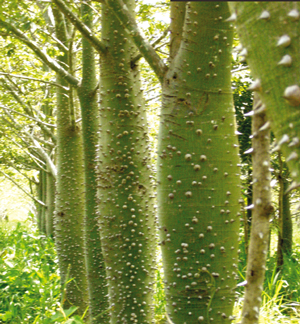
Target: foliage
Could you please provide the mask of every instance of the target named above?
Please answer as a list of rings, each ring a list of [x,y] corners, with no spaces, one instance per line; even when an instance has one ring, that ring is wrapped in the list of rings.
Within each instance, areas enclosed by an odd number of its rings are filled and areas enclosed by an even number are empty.
[[[4,222],[0,224],[0,323],[11,324],[53,324],[57,323],[74,324],[84,323],[79,316],[70,317],[76,311],[77,307],[73,306],[70,309],[64,310],[60,301],[60,279],[58,271],[56,253],[54,247],[54,243],[51,239],[39,234],[36,228],[29,220],[24,223],[14,222],[8,223]]]

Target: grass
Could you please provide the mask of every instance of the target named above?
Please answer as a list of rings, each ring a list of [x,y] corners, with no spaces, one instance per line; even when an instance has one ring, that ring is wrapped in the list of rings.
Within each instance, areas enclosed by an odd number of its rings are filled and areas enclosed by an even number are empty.
[[[61,301],[60,288],[60,280],[55,250],[53,241],[38,233],[31,220],[24,222],[0,222],[0,323],[7,324],[81,324],[85,322],[78,315],[74,315],[76,307],[64,309]],[[293,255],[285,260],[284,266],[281,272],[275,273],[276,260],[273,251],[267,263],[266,276],[260,316],[260,324],[295,324],[300,322],[300,268],[299,264],[300,254],[300,244],[296,242]],[[160,264],[157,274],[155,290],[155,320],[156,324],[166,323],[162,272]],[[243,287],[240,287],[237,293],[237,300],[234,311],[236,318],[235,323],[240,322],[243,299]],[[242,282],[245,269],[245,256],[242,251],[239,270]],[[243,251],[243,241],[240,249]]]
[[[58,271],[57,260],[53,242],[52,240],[38,234],[37,230],[29,220],[24,223],[16,222],[2,222],[0,226],[0,323],[11,324],[23,324],[78,323],[83,323],[80,318],[70,319],[70,317],[77,307],[67,310],[63,310],[60,300],[60,279]]]

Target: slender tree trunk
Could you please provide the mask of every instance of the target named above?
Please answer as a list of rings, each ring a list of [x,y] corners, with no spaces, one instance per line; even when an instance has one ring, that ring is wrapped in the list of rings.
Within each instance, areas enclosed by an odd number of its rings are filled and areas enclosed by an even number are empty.
[[[290,184],[286,181],[284,181],[284,193],[282,201],[283,220],[282,229],[282,236],[283,242],[282,249],[284,253],[288,256],[292,256],[291,255],[293,251],[292,249],[293,241],[293,224],[291,215],[290,204],[290,197],[289,193],[286,192]]]
[[[42,225],[41,227],[42,219],[42,215],[43,207],[41,204],[37,203],[36,202],[36,206],[37,216],[36,214],[37,225],[40,232],[42,231]],[[39,201],[43,201],[43,193],[42,188],[43,190],[42,179],[42,170],[39,171],[39,177],[38,175],[39,182],[37,185],[37,197]]]
[[[46,205],[47,195],[47,175],[45,171],[42,171],[42,200]],[[44,234],[46,234],[46,224],[48,215],[48,211],[47,204],[46,206],[42,206],[42,210],[41,227],[41,232]]]
[[[247,208],[246,211],[246,220],[244,225],[245,235],[245,245],[246,253],[248,256],[249,244],[249,240],[251,228],[252,216],[252,208]],[[251,206],[253,202],[253,189],[251,172],[249,168],[248,167],[247,178],[247,206]]]
[[[151,163],[148,144],[146,110],[141,95],[140,85],[137,81],[136,67],[131,65],[131,59],[136,51],[128,33],[107,6],[103,5],[102,12],[102,39],[107,48],[107,53],[101,55],[101,127],[99,178],[99,198],[100,222],[102,246],[106,266],[109,294],[109,302],[112,307],[111,314],[111,324],[118,323],[151,323],[153,319],[153,289],[156,252],[155,244],[156,240],[155,235],[153,196],[150,167]],[[128,0],[125,7],[134,13],[134,0]]]
[[[53,221],[54,221],[55,201],[55,180],[53,176],[50,171],[46,174],[46,199],[47,211],[46,228],[46,232],[47,236],[52,237],[54,236]]]
[[[107,292],[107,286],[105,270],[101,248],[100,236],[97,223],[97,210],[98,206],[97,195],[96,151],[98,144],[99,117],[98,102],[98,88],[96,76],[96,70],[94,50],[90,43],[83,37],[82,42],[82,83],[78,93],[81,105],[84,151],[85,189],[85,251],[89,292],[90,322],[93,324],[99,323],[103,324],[109,322],[107,314],[101,316],[99,315],[108,309]],[[87,2],[82,4],[81,13],[83,22],[92,30],[92,23],[93,17],[91,5]]]
[[[176,324],[201,323],[230,323],[234,299],[233,289],[236,285],[238,237],[240,213],[239,199],[240,193],[238,148],[235,130],[234,111],[231,90],[231,50],[233,31],[225,19],[230,16],[227,2],[191,2],[187,4],[173,2],[171,6],[171,36],[180,35],[178,40],[171,42],[171,52],[170,67],[163,81],[163,99],[159,134],[158,165],[158,199],[160,234],[165,281],[167,312],[171,322]]]
[[[291,215],[290,208],[289,198],[289,194],[290,193],[286,192],[289,186],[284,170],[288,168],[282,160],[281,153],[280,151],[278,155],[279,165],[280,163],[279,170],[278,179],[279,185],[278,204],[279,208],[278,223],[278,232],[277,255],[277,264],[276,268],[277,272],[281,270],[284,263],[284,254],[288,256],[292,255],[292,238],[293,228]]]
[[[266,261],[268,249],[269,237],[269,221],[273,208],[271,204],[271,194],[270,181],[271,177],[269,169],[270,165],[269,149],[270,133],[269,128],[265,129],[264,127],[267,121],[265,111],[261,111],[262,105],[258,96],[254,98],[254,112],[252,126],[253,138],[252,142],[253,150],[253,156],[252,160],[253,170],[253,195],[254,207],[252,215],[252,223],[247,268],[246,277],[247,285],[246,283],[244,302],[242,313],[242,324],[254,324],[258,323],[260,304],[266,265]]]
[[[252,87],[253,90],[259,91],[261,98],[267,109],[267,115],[274,133],[278,142],[278,149],[281,149],[291,172],[291,177],[295,180],[292,184],[291,188],[295,188],[300,187],[300,165],[299,161],[300,153],[300,92],[299,75],[300,61],[299,57],[300,45],[299,19],[300,11],[300,3],[291,1],[271,2],[256,2],[239,1],[231,3],[233,14],[232,20],[236,18],[237,30],[244,48],[244,53],[251,69],[251,73],[256,80]]]
[[[66,288],[65,294],[66,302],[66,306],[71,305],[79,306],[78,312],[82,314],[86,310],[88,303],[88,298],[85,261],[84,254],[83,231],[84,219],[84,185],[83,162],[83,153],[81,129],[75,122],[75,114],[72,110],[72,104],[69,100],[71,92],[62,88],[57,88],[57,191],[55,209],[55,241],[58,255],[62,286]],[[53,8],[54,15],[56,20],[56,37],[68,47],[67,34],[63,16]],[[69,61],[68,52],[63,48],[59,48],[63,54],[57,59],[65,66],[69,66]],[[70,85],[59,75],[57,75],[57,83],[66,87]]]

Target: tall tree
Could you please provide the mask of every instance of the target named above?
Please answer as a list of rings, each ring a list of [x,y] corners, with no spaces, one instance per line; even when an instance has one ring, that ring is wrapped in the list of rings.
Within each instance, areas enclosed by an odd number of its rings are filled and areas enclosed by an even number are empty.
[[[104,264],[101,249],[101,245],[99,231],[97,223],[98,221],[97,176],[96,164],[97,160],[97,155],[99,123],[98,92],[99,85],[96,76],[97,71],[96,68],[94,49],[88,40],[82,37],[82,81],[81,86],[78,90],[78,94],[80,101],[82,120],[82,130],[84,149],[85,196],[85,222],[84,226],[85,232],[85,250],[89,296],[90,323],[108,323],[108,318],[100,315],[103,313],[107,316],[106,310],[108,309],[107,294],[107,284]],[[81,11],[82,21],[88,28],[93,29],[93,10],[91,6],[91,1],[84,1],[81,6]]]
[[[138,67],[134,59],[138,53],[128,34],[106,5],[102,6],[102,20],[101,41],[92,34],[89,26],[75,16],[62,0],[54,0],[55,4],[59,7],[82,34],[97,50],[101,56],[100,75],[101,79],[100,86],[101,93],[100,114],[101,131],[99,149],[99,177],[98,181],[99,193],[99,220],[103,254],[106,267],[109,296],[109,301],[111,308],[111,323],[149,323],[153,317],[153,288],[156,253],[152,182],[151,180],[150,155],[148,143],[146,112],[140,87]],[[135,4],[133,0],[126,1],[127,9],[133,13]],[[84,135],[92,136],[92,126],[86,121],[87,127],[91,133]],[[88,64],[88,50],[85,57]],[[89,110],[91,118],[96,119]],[[85,92],[79,91],[79,97]]]
[[[167,300],[167,312],[172,323],[194,323],[204,321],[218,323],[230,322],[234,298],[232,291],[235,285],[237,261],[237,245],[239,222],[239,180],[237,140],[234,134],[235,127],[230,80],[232,32],[232,27],[224,20],[230,15],[227,3],[217,2],[171,2],[171,35],[169,67],[166,67],[150,45],[143,39],[132,16],[122,1],[117,0],[112,2],[106,1],[130,34],[136,45],[155,72],[162,84],[163,98],[159,135],[158,164],[158,199],[160,232]]]
[[[251,69],[251,73],[255,80],[251,88],[259,92],[261,97],[262,102],[266,105],[267,115],[270,122],[271,128],[274,133],[291,172],[291,176],[294,180],[290,188],[296,188],[300,186],[300,166],[299,162],[300,152],[300,130],[299,123],[300,89],[298,75],[300,63],[298,56],[300,43],[299,40],[300,35],[299,32],[300,4],[297,2],[244,2],[240,1],[231,3],[233,13],[231,17],[231,21],[236,21],[237,29],[244,48],[243,52]]]
[[[86,269],[84,256],[83,229],[84,203],[84,184],[83,161],[83,149],[81,129],[80,125],[76,123],[76,114],[72,94],[73,88],[61,74],[57,73],[57,77],[56,82],[66,88],[57,87],[57,171],[57,182],[55,230],[55,241],[59,260],[62,285],[66,290],[66,304],[78,306],[80,314],[84,312],[88,306]],[[72,68],[72,61],[73,57],[70,30],[68,30],[64,16],[53,6],[53,12],[55,20],[55,30],[57,39],[60,41],[59,46],[61,54],[57,59],[61,65]]]
[[[258,323],[262,292],[265,272],[270,230],[269,231],[270,216],[273,211],[273,207],[271,203],[270,170],[270,158],[269,154],[270,132],[269,127],[265,127],[267,121],[264,107],[261,102],[256,92],[254,99],[254,110],[252,126],[252,131],[253,137],[252,141],[253,151],[252,155],[253,171],[253,212],[249,251],[247,266],[245,296],[242,314],[242,324],[253,324]]]

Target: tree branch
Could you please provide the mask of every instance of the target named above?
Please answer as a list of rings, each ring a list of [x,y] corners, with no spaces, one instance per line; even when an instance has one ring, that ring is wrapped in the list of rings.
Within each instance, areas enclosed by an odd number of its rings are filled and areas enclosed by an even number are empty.
[[[41,146],[38,142],[38,141],[33,138],[33,137],[29,135],[31,138],[35,146],[40,154],[45,160],[50,169],[51,173],[56,180],[57,178],[57,171],[56,167],[53,162],[49,156]]]
[[[161,83],[163,82],[164,75],[167,69],[167,67],[151,45],[147,42],[141,34],[138,28],[135,18],[131,14],[127,7],[122,0],[105,0],[106,5],[111,9],[120,21],[122,25],[126,28],[140,52],[151,67],[157,76]]]
[[[36,121],[37,123],[41,123],[46,126],[53,128],[56,128],[56,125],[46,123],[39,120],[35,118],[28,115],[26,115],[15,110],[7,107],[0,104],[0,107],[3,109],[5,109],[15,113],[29,119]]]
[[[68,7],[63,0],[52,0],[52,2],[56,4],[56,5],[59,9],[65,16],[76,28],[91,44],[99,53],[105,53],[107,50],[103,43],[96,37],[93,33]]]
[[[4,72],[0,72],[0,75],[2,75],[14,77],[24,79],[35,81],[37,81],[43,83],[48,84],[68,90],[68,88],[58,84],[57,83],[43,80],[31,77],[27,77],[27,76],[20,75]]]
[[[46,207],[46,205],[41,201],[37,199],[29,193],[24,189],[14,180],[8,175],[4,172],[5,171],[0,170],[1,173],[8,179],[12,182],[22,191],[33,200],[39,204]]]
[[[151,42],[151,46],[155,49],[154,50],[158,49],[154,46],[156,45],[163,39],[166,37],[170,29],[170,26],[168,26],[163,33],[157,40],[152,43]],[[141,53],[139,54],[132,59],[131,64],[132,65],[133,65],[144,56]]]
[[[23,33],[21,31],[11,24],[1,19],[0,20],[0,26],[4,27],[5,28],[26,45],[35,53],[37,57],[54,71],[63,77],[68,83],[74,85],[72,86],[79,87],[80,85],[80,81],[73,76],[68,73],[64,68],[46,54],[32,41]]]
[[[22,99],[16,92],[8,83],[3,80],[0,79],[3,83],[8,89],[16,100],[24,109],[28,116],[31,116],[31,118],[36,118],[34,117],[33,116],[33,110],[38,114],[40,114],[41,113],[37,111],[27,103],[25,103]],[[53,132],[52,132],[46,127],[54,127],[49,125],[51,125],[52,124],[45,123],[37,119],[37,122],[40,127],[44,133],[45,134],[47,134],[52,140],[55,144],[57,142],[56,137]]]

